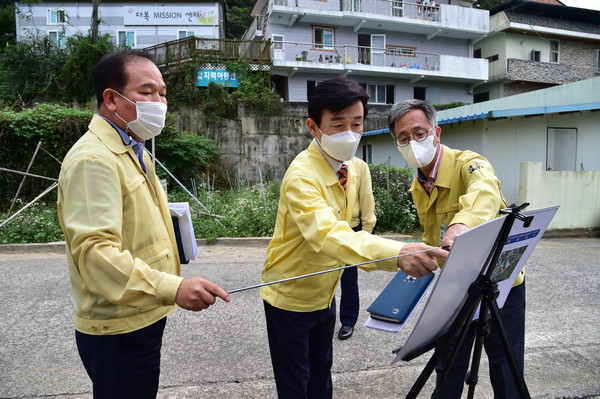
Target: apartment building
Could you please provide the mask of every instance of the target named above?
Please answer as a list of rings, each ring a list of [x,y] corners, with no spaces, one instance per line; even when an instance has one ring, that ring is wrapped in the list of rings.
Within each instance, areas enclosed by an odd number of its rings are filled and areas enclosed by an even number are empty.
[[[340,74],[346,75],[364,85],[371,95],[371,102],[377,104],[390,104],[403,99],[420,98],[435,104],[458,102],[473,103],[473,88],[488,80],[488,61],[484,58],[473,58],[474,45],[489,33],[489,11],[472,8],[472,0],[409,1],[403,0],[257,0],[251,11],[255,21],[245,34],[244,39],[269,39],[272,44],[272,69],[275,87],[285,100],[292,102],[305,102],[318,82]]]
[[[490,10],[490,35],[473,46],[475,57],[489,60],[489,81],[475,87],[475,102],[485,101],[591,78],[600,75],[600,11],[565,6],[558,0],[533,1],[512,0],[504,2]]]
[[[190,36],[214,39],[225,39],[226,27],[225,7],[224,0],[190,1],[164,1],[160,2],[131,0],[126,3],[112,0],[98,1],[99,35],[109,34],[117,45],[124,45],[134,48],[143,48]],[[16,32],[18,41],[34,36],[47,35],[52,43],[58,46],[64,45],[67,37],[76,34],[86,34],[91,30],[92,12],[92,1],[87,2],[64,0],[60,1],[45,1],[31,5],[16,1]]]

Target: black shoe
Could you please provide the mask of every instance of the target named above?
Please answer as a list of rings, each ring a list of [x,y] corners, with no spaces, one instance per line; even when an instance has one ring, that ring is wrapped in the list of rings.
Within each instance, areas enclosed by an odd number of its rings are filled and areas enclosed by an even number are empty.
[[[338,338],[341,340],[345,340],[350,338],[353,334],[354,328],[353,326],[347,326],[347,325],[341,327],[338,334]]]

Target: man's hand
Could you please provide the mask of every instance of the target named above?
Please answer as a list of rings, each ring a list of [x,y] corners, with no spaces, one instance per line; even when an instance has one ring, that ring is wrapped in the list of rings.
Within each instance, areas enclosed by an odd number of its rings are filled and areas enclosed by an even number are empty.
[[[179,306],[186,310],[199,311],[206,309],[216,302],[216,297],[219,297],[226,302],[230,302],[230,295],[228,294],[221,288],[215,284],[199,277],[194,277],[192,278],[184,279],[181,283],[176,294],[175,302]]]
[[[460,223],[456,223],[449,226],[442,240],[441,246],[448,246],[449,250],[451,248],[456,237],[458,235],[470,229],[469,227],[464,224]]]
[[[397,262],[397,266],[403,270],[407,275],[418,278],[430,275],[434,271],[438,268],[438,258],[443,260],[447,257],[448,252],[442,249],[431,249],[435,247],[428,246],[422,243],[406,243],[401,250],[400,255],[408,254],[429,249],[433,250],[430,251],[417,253],[410,255],[398,258]]]

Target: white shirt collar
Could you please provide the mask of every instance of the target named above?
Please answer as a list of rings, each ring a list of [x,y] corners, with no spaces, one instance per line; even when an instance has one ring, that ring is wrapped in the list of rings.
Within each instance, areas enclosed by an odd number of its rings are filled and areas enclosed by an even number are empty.
[[[313,140],[316,144],[317,147],[322,154],[336,173],[340,170],[341,166],[346,163],[347,165],[347,162],[340,162],[332,158],[323,151],[319,142],[316,138],[313,138]]]

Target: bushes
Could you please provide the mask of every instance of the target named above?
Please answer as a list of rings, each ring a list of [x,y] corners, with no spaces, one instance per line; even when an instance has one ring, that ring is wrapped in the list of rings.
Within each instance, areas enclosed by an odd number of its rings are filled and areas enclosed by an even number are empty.
[[[60,241],[64,241],[64,237],[57,216],[56,207],[54,203],[50,205],[46,202],[36,202],[1,228],[0,229],[0,244],[23,243],[44,243]],[[18,200],[16,204],[17,208],[20,208],[26,204],[22,201]],[[6,219],[7,215],[2,215],[2,220]]]
[[[21,171],[25,171],[35,151],[37,144],[40,140],[43,151],[39,151],[30,171],[32,173],[57,179],[61,165],[57,161],[62,159],[70,148],[81,135],[85,132],[93,114],[89,111],[76,109],[56,104],[39,104],[31,108],[20,111],[0,110],[0,163],[4,168]],[[0,172],[0,178],[3,182],[0,191],[0,210],[6,210],[17,190],[23,176],[5,172]],[[50,185],[49,181],[28,177],[20,197],[30,200]],[[46,198],[50,203],[55,193]],[[48,153],[57,159],[53,159]]]
[[[370,165],[371,174],[373,183],[373,191],[376,201],[376,210],[377,222],[376,229],[378,233],[388,232],[403,233],[409,233],[415,230],[419,225],[418,215],[409,190],[413,177],[414,173],[412,169],[408,168],[401,169],[390,165],[389,163],[377,165]]]
[[[30,171],[31,173],[57,179],[60,169],[59,162],[81,135],[85,133],[93,115],[91,111],[78,109],[56,104],[40,104],[20,111],[0,110],[0,165],[5,168],[25,172],[39,141],[44,151],[39,151]],[[156,153],[159,160],[180,180],[187,180],[213,168],[217,168],[220,155],[216,142],[203,137],[177,131],[170,123],[156,142]],[[0,187],[0,210],[7,210],[12,199],[22,179],[21,175],[5,172],[0,172],[3,183]],[[46,180],[28,177],[19,198],[30,200],[51,184]],[[49,203],[54,198],[54,193],[48,197]],[[48,153],[57,159],[52,158]]]
[[[224,191],[215,191],[201,185],[196,197],[211,213],[224,217],[219,219],[203,215],[204,209],[185,193],[173,182],[169,180],[169,202],[189,202],[192,210],[192,218],[197,238],[214,239],[220,237],[270,237],[274,230],[279,198],[280,180],[269,180],[263,185],[244,185]],[[372,166],[373,188],[376,201],[377,233],[395,232],[410,233],[418,226],[418,220],[408,188],[412,177],[411,169],[399,169],[386,164]],[[0,229],[0,243],[16,243],[59,241],[64,240],[56,216],[55,205],[48,200],[49,205],[40,202],[29,209]],[[2,221],[8,216],[3,214]]]
[[[0,80],[7,89],[0,92],[0,100],[10,103],[17,101],[30,105],[36,102],[46,102],[53,101],[86,104],[93,98],[92,73],[94,65],[103,54],[113,51],[115,48],[109,35],[100,36],[97,44],[92,44],[90,35],[75,35],[68,37],[64,48],[51,44],[47,36],[34,37],[30,40],[17,43],[6,48],[0,56]]]

